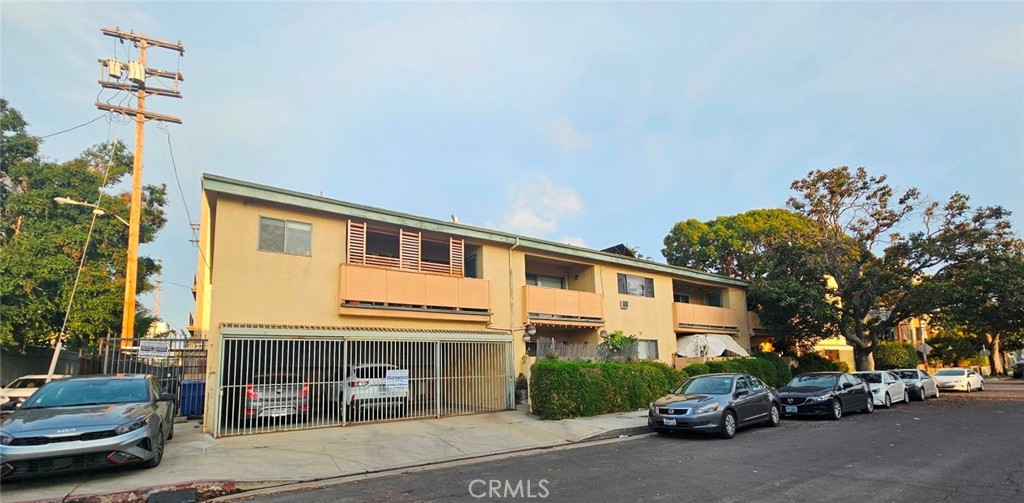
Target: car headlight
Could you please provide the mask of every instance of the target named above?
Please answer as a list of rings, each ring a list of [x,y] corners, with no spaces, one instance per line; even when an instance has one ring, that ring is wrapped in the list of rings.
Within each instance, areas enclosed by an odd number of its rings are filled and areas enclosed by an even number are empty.
[[[124,424],[120,426],[114,430],[117,435],[122,435],[138,429],[142,428],[148,424],[148,418],[143,418],[145,419],[140,419],[133,422]]]
[[[809,402],[817,402],[826,401],[830,399],[832,395],[819,395],[821,396],[816,396],[810,397],[806,400]]]
[[[713,403],[697,408],[694,412],[694,414],[703,414],[713,412],[718,410],[721,404],[718,403]]]
[[[4,433],[0,433],[0,444],[5,445],[10,445],[13,441],[13,437]]]
[[[881,388],[877,388],[871,391],[875,394],[879,394],[883,391],[882,390]]]

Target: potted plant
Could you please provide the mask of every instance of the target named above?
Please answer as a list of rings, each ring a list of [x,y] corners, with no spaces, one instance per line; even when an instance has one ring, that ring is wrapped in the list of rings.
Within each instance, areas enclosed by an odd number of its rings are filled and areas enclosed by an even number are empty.
[[[515,381],[515,395],[517,404],[527,401],[527,395],[528,383],[527,379],[523,373],[520,373]]]

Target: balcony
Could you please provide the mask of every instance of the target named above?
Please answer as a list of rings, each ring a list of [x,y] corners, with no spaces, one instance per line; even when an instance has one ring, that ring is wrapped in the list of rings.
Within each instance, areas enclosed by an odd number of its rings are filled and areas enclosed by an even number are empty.
[[[739,322],[739,313],[731,309],[687,303],[673,303],[673,320],[677,331],[719,333],[734,334],[738,332]]]
[[[534,286],[527,285],[523,287],[523,301],[526,318],[529,323],[578,327],[587,327],[596,328],[604,325],[603,312],[603,295],[595,293]]]
[[[490,284],[488,280],[395,270],[344,263],[340,265],[339,314],[361,316],[431,318],[451,320],[488,321],[490,314]]]

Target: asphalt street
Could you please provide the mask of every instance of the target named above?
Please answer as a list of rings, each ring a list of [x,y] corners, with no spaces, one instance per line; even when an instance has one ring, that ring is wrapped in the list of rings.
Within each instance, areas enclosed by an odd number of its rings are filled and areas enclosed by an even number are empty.
[[[988,384],[985,392],[945,394],[939,399],[876,410],[873,415],[847,414],[842,420],[786,419],[780,428],[757,427],[741,430],[732,441],[692,435],[667,437],[652,435],[479,463],[347,482],[321,488],[254,497],[257,502],[503,501],[538,500],[579,502],[628,501],[847,502],[1024,501],[1024,385],[1019,380],[1009,384]]]

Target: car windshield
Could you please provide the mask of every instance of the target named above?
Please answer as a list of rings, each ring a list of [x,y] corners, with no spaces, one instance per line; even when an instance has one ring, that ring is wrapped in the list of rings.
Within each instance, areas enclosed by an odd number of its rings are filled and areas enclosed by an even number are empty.
[[[786,385],[790,387],[812,387],[816,388],[821,387],[835,387],[837,376],[833,375],[802,375],[794,378]]]
[[[858,373],[856,375],[868,383],[879,384],[883,381],[880,373]]]
[[[731,393],[732,389],[733,377],[729,376],[705,376],[691,379],[684,382],[675,392],[675,394],[709,394],[718,395]]]
[[[37,388],[41,386],[46,383],[46,378],[20,378],[8,384],[7,389],[16,389]]]
[[[897,371],[896,374],[902,379],[916,379],[919,377],[917,371]]]
[[[143,379],[130,379],[111,378],[107,379],[82,379],[55,381],[37,391],[24,404],[23,409],[57,407],[144,402],[150,400],[148,383]]]
[[[962,376],[966,375],[966,371],[961,369],[943,369],[936,372],[935,376]]]

